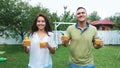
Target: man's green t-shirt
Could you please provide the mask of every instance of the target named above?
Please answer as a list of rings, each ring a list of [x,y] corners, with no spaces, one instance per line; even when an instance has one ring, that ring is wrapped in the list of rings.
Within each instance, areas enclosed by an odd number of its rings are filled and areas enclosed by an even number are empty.
[[[70,40],[70,58],[69,56],[70,63],[72,63],[78,65],[84,65],[93,64],[93,42],[92,42],[95,38],[97,34],[97,30],[96,27],[93,26],[89,24],[89,26],[83,31],[81,31],[78,27],[77,29],[76,25],[72,25],[67,28],[67,35],[69,36]]]

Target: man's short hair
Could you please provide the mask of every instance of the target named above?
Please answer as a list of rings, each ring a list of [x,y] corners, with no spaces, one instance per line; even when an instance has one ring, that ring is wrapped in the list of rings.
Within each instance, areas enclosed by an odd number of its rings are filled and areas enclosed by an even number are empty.
[[[79,7],[78,6],[77,11],[80,9],[84,9],[85,11],[87,10],[83,7]]]

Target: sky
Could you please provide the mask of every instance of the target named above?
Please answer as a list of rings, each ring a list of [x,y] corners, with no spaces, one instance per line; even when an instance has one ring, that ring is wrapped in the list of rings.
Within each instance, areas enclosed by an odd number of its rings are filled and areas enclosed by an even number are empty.
[[[120,0],[26,0],[24,1],[28,1],[30,5],[31,4],[33,6],[39,5],[39,4],[44,7],[49,9],[51,13],[53,12],[57,12],[58,16],[59,15],[63,14],[64,10],[64,8],[62,7],[67,6],[67,10],[71,12],[72,13],[76,13],[76,10],[77,8],[82,6],[82,7],[86,8],[88,15],[94,11],[97,11],[98,15],[103,19],[107,17],[109,17],[115,15],[115,13],[120,13]]]

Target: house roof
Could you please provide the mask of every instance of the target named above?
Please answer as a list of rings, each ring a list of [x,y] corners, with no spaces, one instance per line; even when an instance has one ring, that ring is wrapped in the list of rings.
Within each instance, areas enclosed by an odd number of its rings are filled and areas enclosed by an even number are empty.
[[[91,22],[92,25],[114,25],[116,24],[111,21],[106,19],[107,20],[100,20]]]

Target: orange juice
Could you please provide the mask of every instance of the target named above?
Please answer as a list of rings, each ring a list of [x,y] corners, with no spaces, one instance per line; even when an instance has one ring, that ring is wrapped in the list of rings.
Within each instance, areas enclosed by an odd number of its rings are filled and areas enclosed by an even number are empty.
[[[61,39],[64,40],[68,40],[70,38],[67,36],[63,35]]]
[[[23,41],[25,45],[26,46],[30,46],[30,40],[28,39],[27,39],[23,40]]]
[[[98,45],[103,41],[99,39],[95,39],[95,43]]]
[[[40,48],[45,48],[46,46],[47,43],[48,45],[48,42],[40,42]]]

